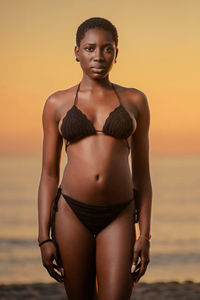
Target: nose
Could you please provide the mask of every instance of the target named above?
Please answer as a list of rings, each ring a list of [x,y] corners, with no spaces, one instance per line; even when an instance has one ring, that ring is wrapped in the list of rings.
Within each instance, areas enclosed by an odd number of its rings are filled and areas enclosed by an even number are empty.
[[[96,48],[95,52],[94,61],[100,61],[104,60],[104,57],[102,53],[101,49]]]

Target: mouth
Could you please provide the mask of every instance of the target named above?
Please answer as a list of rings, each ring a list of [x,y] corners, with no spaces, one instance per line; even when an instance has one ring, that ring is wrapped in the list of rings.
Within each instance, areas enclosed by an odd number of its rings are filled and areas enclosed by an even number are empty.
[[[98,67],[92,67],[92,70],[95,72],[101,72],[105,70],[105,67],[99,66],[100,67],[96,66]]]

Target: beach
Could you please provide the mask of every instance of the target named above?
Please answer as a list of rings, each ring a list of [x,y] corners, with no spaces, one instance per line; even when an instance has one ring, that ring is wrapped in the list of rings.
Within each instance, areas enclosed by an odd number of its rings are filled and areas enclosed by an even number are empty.
[[[200,300],[200,283],[195,283],[191,281],[177,282],[172,282],[140,283],[136,286],[131,300],[195,300]],[[27,299],[31,300],[35,299],[42,300],[66,300],[67,298],[65,291],[64,286],[58,283],[36,283],[32,284],[18,284],[0,285],[0,300],[20,300]]]

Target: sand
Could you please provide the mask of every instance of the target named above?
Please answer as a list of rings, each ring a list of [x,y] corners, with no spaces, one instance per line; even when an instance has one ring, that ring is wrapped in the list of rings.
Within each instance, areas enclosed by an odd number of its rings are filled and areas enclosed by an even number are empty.
[[[135,288],[132,300],[196,300],[200,300],[200,283],[195,283],[190,281],[180,282],[171,282],[143,283],[139,283]],[[0,300],[10,300],[19,299],[21,300],[26,299],[31,300],[35,299],[42,300],[67,300],[66,294],[63,286],[57,283],[35,283],[33,284],[20,284],[0,285]]]

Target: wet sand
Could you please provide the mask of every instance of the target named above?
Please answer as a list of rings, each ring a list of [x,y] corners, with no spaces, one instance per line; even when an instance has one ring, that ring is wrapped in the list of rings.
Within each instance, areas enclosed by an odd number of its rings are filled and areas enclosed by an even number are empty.
[[[200,300],[200,283],[196,283],[189,281],[180,282],[168,282],[146,283],[139,283],[135,288],[132,300],[196,300]],[[13,300],[17,299],[21,300],[26,299],[31,300],[35,299],[44,300],[68,300],[63,286],[59,284],[55,283],[35,283],[33,284],[20,284],[0,285],[0,300]]]

